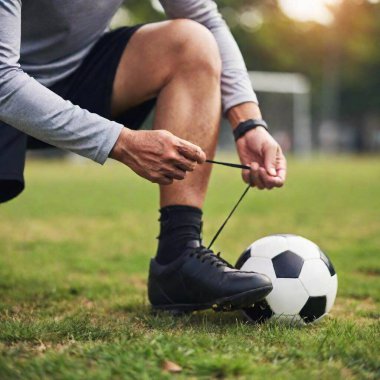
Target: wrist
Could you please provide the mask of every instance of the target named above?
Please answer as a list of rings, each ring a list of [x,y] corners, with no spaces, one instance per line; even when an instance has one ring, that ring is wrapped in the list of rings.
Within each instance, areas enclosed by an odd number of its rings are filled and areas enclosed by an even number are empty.
[[[232,129],[234,129],[241,123],[249,119],[262,119],[261,111],[259,107],[256,103],[250,102],[246,102],[248,103],[243,103],[235,106],[228,110],[226,115],[231,125]]]
[[[248,132],[256,130],[258,128],[264,129],[268,132],[268,126],[266,122],[264,120],[260,119],[249,119],[245,121],[240,123],[239,124],[233,131],[233,133],[235,141],[237,141],[248,133]]]
[[[132,134],[135,132],[127,128],[123,128],[120,133],[118,138],[113,148],[110,153],[110,158],[112,158],[121,162],[124,162],[124,157],[125,159],[126,152],[128,152],[128,146],[131,141]]]

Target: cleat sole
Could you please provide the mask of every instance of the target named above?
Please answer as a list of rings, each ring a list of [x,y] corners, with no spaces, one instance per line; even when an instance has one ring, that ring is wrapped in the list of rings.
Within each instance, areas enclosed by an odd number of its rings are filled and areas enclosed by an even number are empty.
[[[255,303],[261,300],[267,296],[273,288],[271,285],[259,288],[216,300],[209,303],[195,304],[176,304],[156,305],[152,305],[153,311],[167,311],[174,315],[180,315],[199,310],[213,309],[215,311],[225,311],[223,312],[238,310],[243,308],[250,307]]]

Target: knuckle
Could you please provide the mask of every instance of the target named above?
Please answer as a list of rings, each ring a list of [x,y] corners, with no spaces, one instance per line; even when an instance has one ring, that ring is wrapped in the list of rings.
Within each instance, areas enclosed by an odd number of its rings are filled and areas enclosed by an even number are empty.
[[[274,151],[278,149],[278,145],[276,141],[270,140],[272,141],[269,141],[265,144],[264,149],[267,151]]]
[[[173,136],[171,132],[168,131],[163,129],[164,130],[159,130],[157,131],[161,134],[159,135],[166,136]]]
[[[177,154],[172,150],[171,150],[165,153],[165,159],[169,161],[178,161]]]
[[[158,130],[157,133],[159,138],[164,139],[169,139],[173,138],[173,136],[171,132],[164,130]]]
[[[155,132],[157,137],[160,138],[164,137],[165,135],[165,131],[163,130],[156,130]]]

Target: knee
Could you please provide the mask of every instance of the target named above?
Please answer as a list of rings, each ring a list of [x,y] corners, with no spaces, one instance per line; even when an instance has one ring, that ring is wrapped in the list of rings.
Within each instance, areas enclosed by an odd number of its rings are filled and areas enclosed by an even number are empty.
[[[205,71],[213,77],[220,78],[222,66],[218,47],[215,39],[211,32],[204,26],[194,21],[186,19],[178,19],[170,22],[171,50],[176,67],[180,70],[190,69],[198,72]]]

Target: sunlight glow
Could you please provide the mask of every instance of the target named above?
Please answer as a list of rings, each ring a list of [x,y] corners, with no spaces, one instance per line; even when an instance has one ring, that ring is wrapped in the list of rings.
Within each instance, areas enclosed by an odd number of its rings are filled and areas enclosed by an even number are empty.
[[[324,24],[330,24],[333,20],[333,16],[329,10],[327,5],[336,5],[340,3],[340,0],[278,0],[281,8],[287,16],[296,19],[300,21],[315,21]]]

